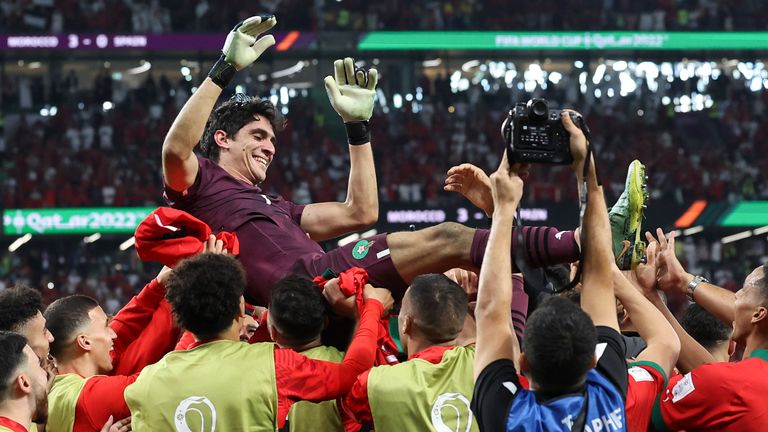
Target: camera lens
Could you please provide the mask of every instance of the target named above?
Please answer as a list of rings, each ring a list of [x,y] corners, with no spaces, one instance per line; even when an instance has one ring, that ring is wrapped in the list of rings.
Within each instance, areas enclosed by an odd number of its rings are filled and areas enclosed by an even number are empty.
[[[544,99],[531,99],[528,103],[528,114],[531,119],[540,120],[545,120],[547,116],[548,112],[548,105]]]

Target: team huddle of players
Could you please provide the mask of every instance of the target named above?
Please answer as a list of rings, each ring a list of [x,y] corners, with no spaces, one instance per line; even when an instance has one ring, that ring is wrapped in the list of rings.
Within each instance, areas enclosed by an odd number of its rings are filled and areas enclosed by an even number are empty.
[[[346,201],[298,205],[258,189],[276,155],[275,135],[285,122],[269,101],[237,95],[217,106],[217,101],[239,71],[256,61],[275,41],[265,33],[277,23],[273,16],[254,16],[240,23],[228,35],[219,61],[182,110],[164,140],[162,155],[165,196],[178,219],[166,220],[170,212],[153,213],[153,252],[162,255],[168,265],[111,320],[94,299],[76,294],[43,306],[38,291],[21,286],[0,292],[0,431],[238,431],[251,430],[334,431],[523,431],[767,430],[768,422],[768,282],[763,266],[754,270],[736,295],[686,271],[675,257],[675,235],[646,233],[647,244],[640,239],[642,214],[646,201],[644,167],[635,161],[628,171],[627,188],[609,214],[584,133],[565,115],[575,173],[586,204],[581,227],[574,231],[513,226],[529,167],[504,158],[491,176],[467,163],[449,170],[445,190],[459,192],[493,218],[490,231],[446,223],[418,231],[382,234],[325,253],[318,243],[374,224],[379,214],[370,127],[378,72],[356,68],[352,59],[337,60],[325,84],[332,106],[345,122],[350,154],[349,186]],[[530,269],[577,263],[581,282],[561,296],[532,288]],[[658,292],[687,295],[693,303],[680,324]],[[194,230],[180,221],[197,221],[216,234],[198,239],[191,249],[178,247]],[[398,307],[396,330],[388,327],[394,306]],[[740,361],[728,362],[737,351],[743,353]]]

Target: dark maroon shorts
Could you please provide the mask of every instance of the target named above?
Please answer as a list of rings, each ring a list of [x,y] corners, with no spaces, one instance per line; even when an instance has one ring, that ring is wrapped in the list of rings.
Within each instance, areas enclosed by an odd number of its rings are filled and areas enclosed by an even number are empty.
[[[293,269],[294,272],[305,275],[311,278],[323,274],[328,268],[337,273],[339,273],[353,267],[362,267],[369,273],[369,283],[374,286],[389,289],[396,301],[400,302],[408,286],[408,285],[401,277],[392,262],[387,241],[387,234],[383,233],[345,245],[324,254],[318,254],[310,257],[300,258]]]

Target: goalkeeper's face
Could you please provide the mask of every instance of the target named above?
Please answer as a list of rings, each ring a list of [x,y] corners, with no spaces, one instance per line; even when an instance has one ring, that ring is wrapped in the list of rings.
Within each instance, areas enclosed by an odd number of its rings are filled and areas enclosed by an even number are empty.
[[[228,164],[254,184],[259,184],[266,179],[267,170],[275,155],[275,137],[272,126],[266,118],[261,117],[256,120],[250,122],[243,126],[229,141]]]

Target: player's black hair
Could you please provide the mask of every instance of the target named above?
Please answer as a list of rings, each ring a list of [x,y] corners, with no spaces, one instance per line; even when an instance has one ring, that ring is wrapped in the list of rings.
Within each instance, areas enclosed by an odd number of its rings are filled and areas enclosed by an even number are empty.
[[[462,330],[468,309],[468,297],[464,290],[455,282],[443,274],[427,274],[416,277],[410,285],[406,293],[409,299],[413,314],[414,324],[426,339],[434,343],[441,343],[455,339]]]
[[[554,296],[546,300],[528,318],[524,333],[523,348],[532,378],[543,391],[573,389],[583,384],[594,358],[597,339],[596,330],[590,317],[577,305],[567,299]]]
[[[182,261],[174,270],[166,284],[166,298],[171,306],[176,320],[181,327],[191,332],[200,339],[211,339],[217,337],[232,324],[240,312],[240,300],[243,295],[246,283],[244,269],[236,259],[228,255],[208,253],[202,253]]]
[[[26,338],[20,334],[8,331],[0,331],[0,403],[3,403],[8,398],[11,384],[16,375],[15,374],[25,362],[25,355],[23,350],[27,343]]]
[[[54,357],[60,357],[64,352],[67,346],[72,343],[78,330],[90,323],[90,311],[99,306],[98,302],[94,299],[90,297],[82,295],[73,295],[56,300],[50,304],[43,314],[46,320],[46,326],[54,337],[54,341],[50,345],[50,354]]]
[[[727,325],[719,320],[705,309],[696,303],[692,303],[684,312],[680,322],[681,325],[690,336],[705,348],[710,349],[716,347],[718,344],[729,340],[732,332],[731,328]]]
[[[328,311],[328,304],[321,292],[309,278],[294,275],[283,278],[276,283],[271,293],[271,298],[269,304],[269,317],[282,336],[293,340],[298,343],[307,342],[319,337],[324,328]]]
[[[263,117],[270,121],[274,135],[284,130],[286,121],[282,115],[269,100],[252,97],[237,93],[231,98],[214,109],[207,122],[204,134],[199,146],[204,156],[214,161],[219,161],[220,149],[214,139],[214,135],[217,130],[223,130],[229,136],[234,136],[242,127],[258,118]]]
[[[24,285],[18,285],[0,292],[0,330],[12,331],[19,332],[22,327],[36,316],[38,312],[43,312],[42,298],[39,291]]]

